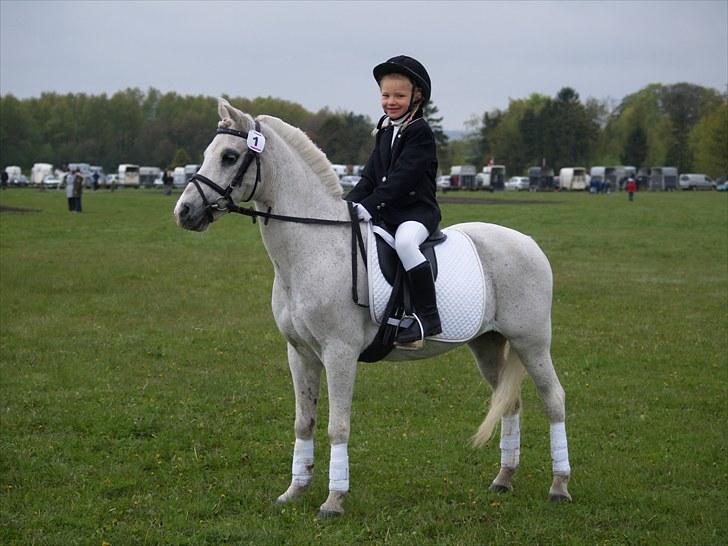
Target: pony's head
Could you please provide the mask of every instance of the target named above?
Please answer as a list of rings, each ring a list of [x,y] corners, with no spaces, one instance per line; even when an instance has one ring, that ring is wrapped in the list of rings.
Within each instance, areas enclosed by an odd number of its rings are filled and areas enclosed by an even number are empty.
[[[183,192],[175,206],[174,213],[178,225],[186,229],[201,231],[205,230],[209,224],[227,212],[231,203],[236,204],[243,199],[248,200],[252,199],[257,188],[259,172],[259,159],[256,155],[263,150],[260,144],[264,142],[262,135],[256,131],[256,124],[252,117],[236,109],[221,97],[218,102],[218,111],[220,118],[216,135],[205,151],[202,165]]]

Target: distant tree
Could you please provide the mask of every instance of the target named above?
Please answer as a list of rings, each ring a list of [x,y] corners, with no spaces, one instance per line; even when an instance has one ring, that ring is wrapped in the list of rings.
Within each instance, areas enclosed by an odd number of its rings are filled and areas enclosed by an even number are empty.
[[[620,157],[622,164],[636,167],[638,169],[643,166],[647,157],[648,147],[647,135],[641,125],[637,125],[632,130],[625,141],[623,151]]]
[[[179,148],[175,153],[175,154],[169,165],[169,168],[173,169],[177,167],[182,167],[186,165],[191,163],[191,159],[189,155],[185,149]]]
[[[438,116],[439,110],[433,102],[429,102],[425,107],[423,112],[423,116],[430,126],[434,134],[437,146],[439,150],[445,150],[447,147],[449,139],[445,133],[442,126],[443,116]]]
[[[725,177],[728,173],[728,98],[722,104],[706,115],[696,124],[690,134],[689,145],[694,157],[694,171],[707,174],[714,178]]]
[[[327,110],[322,110],[313,117],[306,132],[312,139],[326,154],[332,163],[347,164],[363,164],[367,159],[373,145],[371,134],[373,125],[368,117],[350,112],[344,112],[332,113]]]

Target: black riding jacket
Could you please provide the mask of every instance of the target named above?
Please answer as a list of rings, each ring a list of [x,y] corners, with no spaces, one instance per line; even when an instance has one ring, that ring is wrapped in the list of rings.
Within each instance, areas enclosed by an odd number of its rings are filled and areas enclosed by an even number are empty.
[[[431,234],[436,230],[441,219],[441,214],[436,198],[436,175],[438,166],[435,140],[432,130],[424,118],[418,117],[398,133],[392,146],[393,125],[380,128],[386,116],[379,121],[375,147],[362,173],[362,178],[344,199],[359,203],[367,209],[375,223],[382,223],[393,232],[401,223],[411,220],[422,223]]]

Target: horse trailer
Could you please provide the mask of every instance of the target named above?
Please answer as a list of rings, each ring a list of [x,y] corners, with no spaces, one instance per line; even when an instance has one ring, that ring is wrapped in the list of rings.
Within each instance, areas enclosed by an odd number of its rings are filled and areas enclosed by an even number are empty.
[[[476,185],[479,189],[481,188],[492,192],[496,190],[505,190],[506,169],[504,165],[486,165],[476,177]]]
[[[118,167],[118,182],[121,187],[131,187],[138,188],[140,184],[140,179],[139,166],[134,164],[120,164]]]
[[[587,189],[587,176],[586,169],[582,167],[569,167],[560,169],[559,176],[559,186],[561,190],[574,191],[583,191]]]
[[[193,175],[197,173],[200,167],[200,164],[188,164],[184,166],[185,184],[189,183]]]
[[[31,167],[31,172],[30,183],[34,185],[38,185],[42,184],[45,177],[53,174],[53,165],[48,163],[36,163]]]
[[[344,176],[348,175],[349,174],[349,170],[347,165],[339,164],[332,164],[331,166],[334,171],[340,179]]]
[[[139,170],[139,177],[140,185],[147,188],[153,187],[155,180],[159,178],[162,172],[160,168],[147,166],[142,166]]]
[[[185,174],[185,167],[176,167],[173,172],[173,186],[178,188],[181,187],[185,187],[187,184],[187,180]]]
[[[456,165],[451,167],[450,180],[451,189],[466,189],[471,190],[476,189],[476,167],[473,165]]]
[[[554,190],[554,173],[553,169],[546,167],[535,166],[528,169],[529,187],[529,191],[549,191]]]
[[[678,187],[678,172],[676,167],[653,167],[650,169],[649,180],[649,189],[655,191],[675,191]]]

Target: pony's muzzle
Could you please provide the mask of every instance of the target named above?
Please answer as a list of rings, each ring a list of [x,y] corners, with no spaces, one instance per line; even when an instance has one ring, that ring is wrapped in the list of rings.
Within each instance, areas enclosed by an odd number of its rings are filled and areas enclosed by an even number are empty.
[[[175,208],[174,213],[178,226],[188,230],[203,231],[207,226],[207,221],[204,214],[199,214],[195,208],[188,203],[180,201]]]

